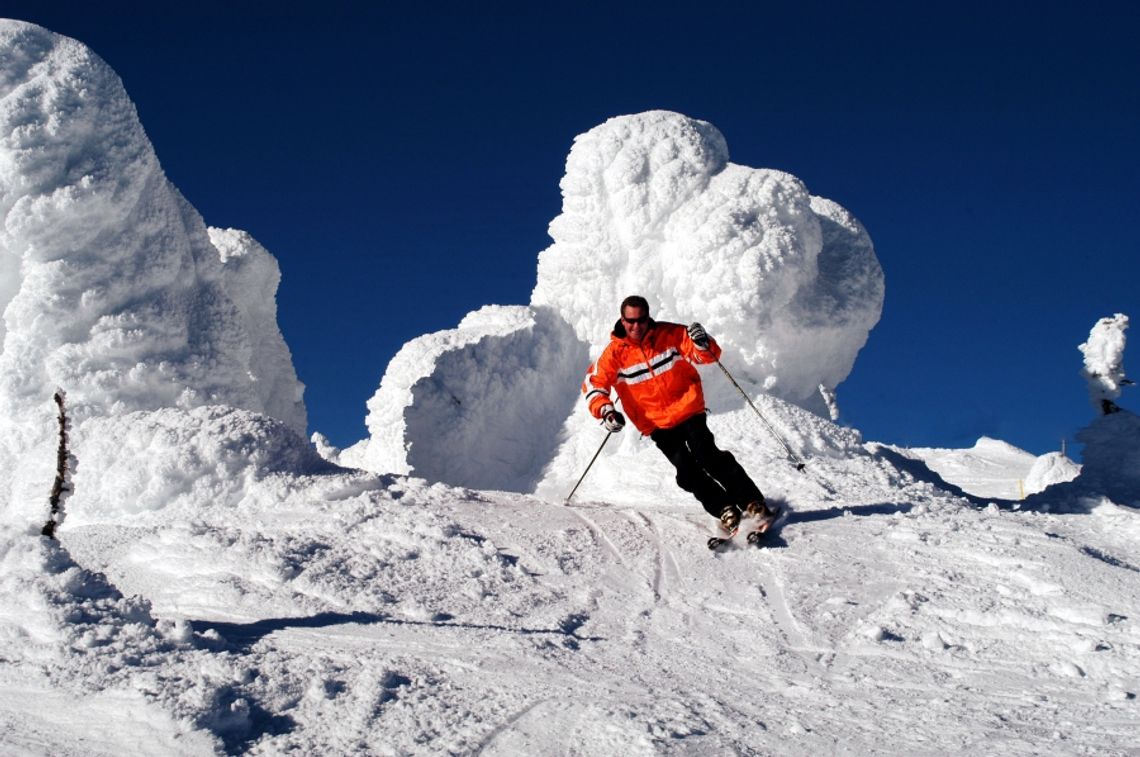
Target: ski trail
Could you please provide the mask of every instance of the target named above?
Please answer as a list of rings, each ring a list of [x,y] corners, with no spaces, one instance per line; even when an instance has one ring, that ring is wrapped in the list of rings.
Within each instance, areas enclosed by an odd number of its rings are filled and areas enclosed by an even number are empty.
[[[786,649],[796,654],[806,666],[805,672],[815,676],[829,678],[827,669],[822,660],[836,657],[836,649],[820,645],[805,631],[792,612],[787,599],[777,560],[773,555],[771,570],[763,572],[759,580],[759,586],[780,635],[785,641]]]
[[[512,714],[509,718],[494,728],[473,750],[473,754],[480,755],[486,752],[489,748],[493,747],[495,742],[503,733],[507,732],[537,708],[549,702],[553,701],[553,697],[546,697],[533,702]]]
[[[657,522],[651,519],[641,511],[632,510],[626,512],[626,517],[647,532],[647,539],[654,549],[654,568],[651,583],[651,587],[656,603],[664,601],[667,580],[665,563],[666,555],[659,526]]]
[[[570,511],[585,524],[597,543],[603,546],[611,555],[615,559],[619,562],[621,566],[627,569],[631,569],[624,553],[616,546],[603,529],[602,529],[590,518],[575,508]]]

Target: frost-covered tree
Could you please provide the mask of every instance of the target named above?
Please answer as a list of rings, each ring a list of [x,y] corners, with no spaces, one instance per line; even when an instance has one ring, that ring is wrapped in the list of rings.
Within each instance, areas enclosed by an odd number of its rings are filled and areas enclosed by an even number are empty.
[[[1122,386],[1133,383],[1126,378],[1123,363],[1123,355],[1126,343],[1125,331],[1129,323],[1128,315],[1118,314],[1100,319],[1090,332],[1089,339],[1078,347],[1084,356],[1083,375],[1088,383],[1090,400],[1101,413],[1106,415],[1120,410],[1115,401],[1120,397]]]

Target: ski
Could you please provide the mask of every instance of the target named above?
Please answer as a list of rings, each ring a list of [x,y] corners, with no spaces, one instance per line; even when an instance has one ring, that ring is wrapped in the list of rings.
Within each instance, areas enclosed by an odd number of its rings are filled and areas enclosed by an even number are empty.
[[[717,550],[731,542],[734,536],[739,532],[739,527],[731,532],[726,532],[726,536],[713,536],[708,539],[707,545],[710,550]]]

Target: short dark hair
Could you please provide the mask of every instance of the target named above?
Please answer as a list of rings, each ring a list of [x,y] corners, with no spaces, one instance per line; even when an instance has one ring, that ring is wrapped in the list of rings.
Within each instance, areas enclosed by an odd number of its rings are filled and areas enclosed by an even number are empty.
[[[643,296],[637,295],[632,295],[627,297],[622,301],[620,309],[620,314],[624,316],[624,310],[628,307],[638,308],[644,311],[645,315],[649,314],[650,310],[648,302]]]

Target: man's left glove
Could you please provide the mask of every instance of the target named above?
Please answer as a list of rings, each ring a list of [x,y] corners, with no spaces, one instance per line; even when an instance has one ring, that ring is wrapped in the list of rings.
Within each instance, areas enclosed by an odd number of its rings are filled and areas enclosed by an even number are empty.
[[[614,433],[621,431],[625,424],[625,420],[623,416],[620,412],[616,411],[613,405],[607,405],[602,409],[601,413],[603,425],[609,432]]]
[[[710,345],[709,340],[709,336],[700,323],[695,322],[688,326],[687,330],[690,337],[696,347],[701,350],[708,350]]]

